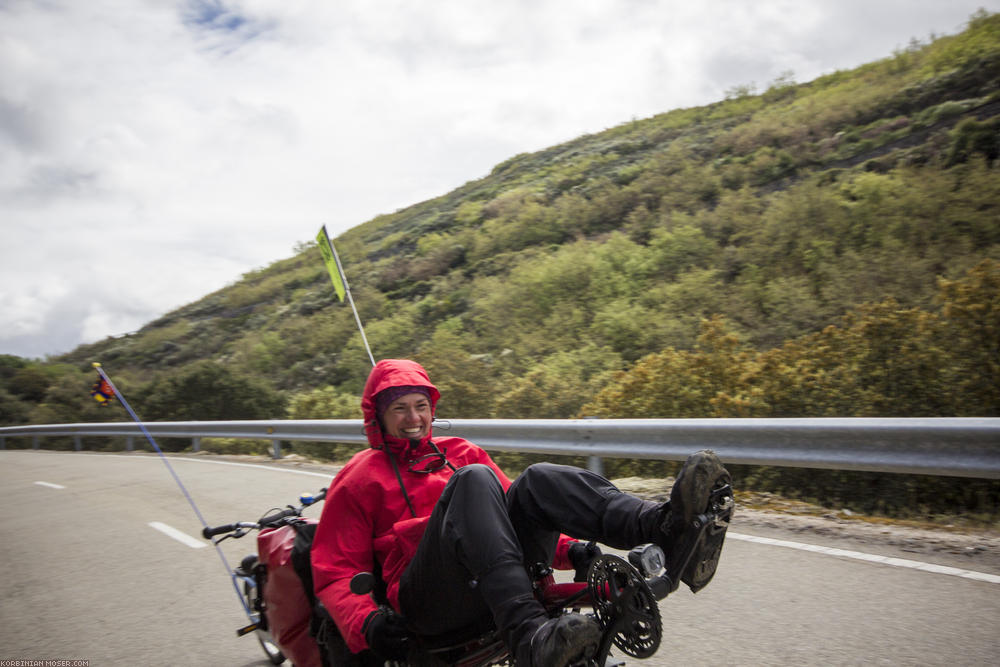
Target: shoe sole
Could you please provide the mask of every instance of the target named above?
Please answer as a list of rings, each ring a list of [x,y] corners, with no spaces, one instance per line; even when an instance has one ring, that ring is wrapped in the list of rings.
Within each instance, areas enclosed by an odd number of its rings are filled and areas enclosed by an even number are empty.
[[[701,540],[682,576],[682,580],[695,593],[705,587],[712,579],[717,568],[725,537],[732,514],[733,505],[731,485],[727,479],[721,479],[713,494],[707,513],[715,517],[710,525],[706,526],[701,536]]]
[[[688,458],[677,477],[674,487],[677,491],[677,500],[686,499],[692,502],[676,502],[673,489],[671,495],[671,506],[680,505],[684,528],[683,534],[689,534],[697,517],[704,513],[724,515],[724,521],[717,521],[702,532],[698,544],[693,548],[691,557],[680,578],[693,592],[697,592],[706,586],[713,577],[718,565],[726,531],[732,514],[732,497],[731,476],[711,449],[693,453]]]

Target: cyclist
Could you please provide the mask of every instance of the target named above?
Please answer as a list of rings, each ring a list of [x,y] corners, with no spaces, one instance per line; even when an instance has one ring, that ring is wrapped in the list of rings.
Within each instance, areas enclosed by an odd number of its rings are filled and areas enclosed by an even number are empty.
[[[369,448],[355,455],[331,482],[311,551],[315,593],[336,623],[351,652],[370,650],[384,660],[405,660],[410,633],[434,638],[472,627],[485,631],[495,626],[519,666],[558,667],[596,654],[602,631],[590,616],[569,613],[550,620],[533,594],[531,570],[536,563],[583,571],[600,552],[586,540],[624,549],[648,542],[658,543],[668,555],[667,573],[697,591],[713,578],[724,536],[700,546],[683,573],[671,556],[682,552],[692,536],[690,517],[704,510],[712,484],[729,475],[712,451],[698,452],[687,459],[666,503],[648,502],[622,492],[601,476],[584,469],[546,463],[530,466],[512,483],[482,448],[458,437],[432,437],[431,425],[440,394],[421,365],[409,360],[381,360],[372,370],[363,392],[362,405]],[[377,607],[370,597],[350,593],[351,576],[364,571],[378,571],[386,586],[385,595],[396,613]]]

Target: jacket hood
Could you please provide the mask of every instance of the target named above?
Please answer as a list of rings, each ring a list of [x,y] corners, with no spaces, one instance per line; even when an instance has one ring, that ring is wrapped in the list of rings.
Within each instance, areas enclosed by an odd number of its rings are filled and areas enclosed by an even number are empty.
[[[410,445],[406,440],[385,435],[382,430],[375,407],[375,396],[380,392],[391,387],[404,386],[421,386],[427,388],[430,395],[432,419],[440,396],[438,389],[430,382],[428,374],[420,364],[410,360],[386,359],[378,362],[372,370],[366,382],[361,403],[367,439],[371,447],[377,449],[388,449],[394,452],[401,451]],[[429,435],[424,439],[430,439]]]

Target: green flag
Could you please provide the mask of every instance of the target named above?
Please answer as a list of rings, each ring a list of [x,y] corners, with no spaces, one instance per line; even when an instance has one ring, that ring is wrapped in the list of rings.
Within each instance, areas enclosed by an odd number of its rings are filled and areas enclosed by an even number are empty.
[[[317,242],[330,276],[336,293],[340,301],[344,302],[345,292],[344,281],[341,274],[339,264],[336,257],[332,242],[329,238],[324,224],[317,236]]]

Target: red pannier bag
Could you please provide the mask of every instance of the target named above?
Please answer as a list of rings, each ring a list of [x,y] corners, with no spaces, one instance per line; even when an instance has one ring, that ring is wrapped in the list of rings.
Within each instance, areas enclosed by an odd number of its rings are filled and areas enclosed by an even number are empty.
[[[297,667],[322,667],[318,646],[310,633],[311,606],[303,583],[292,562],[292,553],[298,531],[291,526],[283,526],[275,529],[266,529],[258,532],[257,541],[259,559],[266,567],[262,595],[269,629],[273,638],[285,655]],[[316,523],[315,519],[304,519],[309,523]]]

